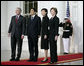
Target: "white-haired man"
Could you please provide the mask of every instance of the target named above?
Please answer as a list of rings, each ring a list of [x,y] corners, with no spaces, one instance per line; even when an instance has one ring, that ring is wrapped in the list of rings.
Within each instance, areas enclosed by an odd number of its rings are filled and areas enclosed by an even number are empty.
[[[25,20],[23,16],[21,14],[21,8],[17,7],[15,13],[17,14],[13,16],[12,16],[9,28],[8,33],[10,37],[11,35],[11,57],[10,61],[19,61],[20,59],[22,47],[22,42],[24,37],[25,29]],[[16,55],[16,43],[18,48],[17,51],[17,58]]]

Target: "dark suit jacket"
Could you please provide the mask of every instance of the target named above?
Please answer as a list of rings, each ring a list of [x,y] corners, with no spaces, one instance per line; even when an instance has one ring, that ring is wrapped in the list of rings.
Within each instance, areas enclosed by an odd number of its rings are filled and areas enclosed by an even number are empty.
[[[50,37],[51,37],[55,38],[53,37],[57,35],[58,37],[59,33],[58,35],[59,27],[59,19],[56,15],[52,20],[52,17],[49,21],[49,25],[50,29],[49,31]]]
[[[43,36],[46,35],[48,35],[49,31],[48,33],[48,28],[49,20],[48,16],[46,16],[42,18],[41,28],[42,26],[41,32]]]
[[[35,36],[40,35],[41,27],[41,21],[40,16],[39,18],[36,14],[33,20],[31,20],[31,16],[29,16],[29,18],[27,20],[27,35],[30,36]]]
[[[14,36],[12,35],[17,34],[18,38],[19,37],[23,34],[24,36],[25,30],[25,18],[21,15],[20,15],[18,20],[16,24],[16,16],[12,16],[11,21],[9,28],[8,33],[11,33],[11,36]]]

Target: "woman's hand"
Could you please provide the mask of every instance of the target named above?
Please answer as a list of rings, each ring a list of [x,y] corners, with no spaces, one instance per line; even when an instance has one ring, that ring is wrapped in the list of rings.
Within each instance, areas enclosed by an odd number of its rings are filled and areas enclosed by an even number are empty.
[[[44,39],[47,39],[47,35],[44,35]]]
[[[24,39],[24,35],[23,36],[22,34],[21,39]]]
[[[55,42],[58,38],[58,36],[55,36]]]
[[[12,36],[11,35],[11,33],[8,33],[8,37]]]

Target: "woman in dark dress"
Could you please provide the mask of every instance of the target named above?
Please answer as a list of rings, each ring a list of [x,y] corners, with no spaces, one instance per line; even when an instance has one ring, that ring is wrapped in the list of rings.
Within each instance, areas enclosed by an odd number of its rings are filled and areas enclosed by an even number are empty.
[[[59,33],[58,35],[59,25],[59,18],[57,16],[57,9],[53,7],[53,8],[50,9],[50,12],[52,16],[50,20],[49,21],[49,27],[50,27],[49,31],[49,35],[50,49],[50,62],[49,63],[51,64],[57,62],[58,58],[57,60],[57,41],[58,37]]]
[[[41,31],[41,49],[44,49],[45,55],[44,61],[43,59],[42,62],[44,62],[48,61],[47,56],[49,47],[48,44],[48,27],[49,19],[47,15],[48,12],[46,8],[43,8],[41,11],[42,17],[43,15],[42,21],[41,28],[42,26]]]

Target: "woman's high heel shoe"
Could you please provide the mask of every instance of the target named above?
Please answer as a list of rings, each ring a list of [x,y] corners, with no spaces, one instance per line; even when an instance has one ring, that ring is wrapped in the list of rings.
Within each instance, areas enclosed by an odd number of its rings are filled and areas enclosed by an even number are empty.
[[[46,60],[42,60],[41,62],[47,62],[48,60],[47,58]]]

